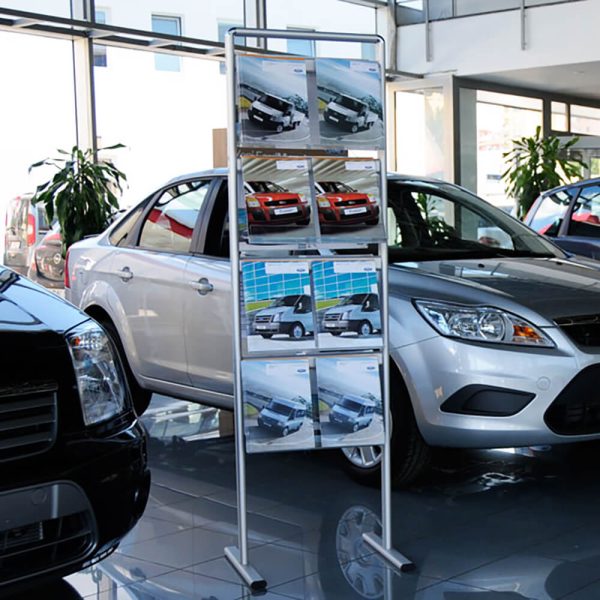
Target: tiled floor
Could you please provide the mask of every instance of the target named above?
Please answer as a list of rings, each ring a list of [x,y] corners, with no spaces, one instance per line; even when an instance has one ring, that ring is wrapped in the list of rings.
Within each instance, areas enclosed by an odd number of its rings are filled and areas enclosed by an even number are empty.
[[[417,570],[399,575],[387,569],[362,541],[362,532],[379,529],[380,492],[356,485],[340,470],[333,453],[254,455],[247,458],[251,564],[268,580],[268,593],[258,596],[267,600],[312,599],[418,600],[569,599],[600,599],[600,444],[572,448],[536,449],[517,453],[441,451],[428,475],[419,485],[393,494],[393,526],[395,547],[415,561]],[[237,544],[234,447],[231,437],[204,439],[173,444],[166,436],[164,440],[151,439],[150,456],[153,480],[151,496],[144,516],[113,556],[85,571],[72,576],[57,590],[45,589],[39,598],[122,600],[177,599],[230,600],[251,597],[223,556],[223,546]]]

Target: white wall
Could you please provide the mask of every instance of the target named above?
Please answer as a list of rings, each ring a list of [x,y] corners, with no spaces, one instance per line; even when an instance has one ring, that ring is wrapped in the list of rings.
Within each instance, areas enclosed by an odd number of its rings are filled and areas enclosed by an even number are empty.
[[[431,23],[432,62],[426,61],[424,24],[399,27],[398,61],[400,70],[428,74],[450,72],[463,76],[471,76],[499,71],[566,64],[600,60],[600,47],[597,43],[600,18],[600,0],[583,0],[576,2],[534,7],[526,9],[526,31],[527,49],[523,51],[521,45],[520,10],[445,20]]]

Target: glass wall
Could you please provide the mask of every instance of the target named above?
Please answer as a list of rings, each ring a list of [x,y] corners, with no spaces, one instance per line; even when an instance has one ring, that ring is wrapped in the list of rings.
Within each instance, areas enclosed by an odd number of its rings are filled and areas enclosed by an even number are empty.
[[[450,178],[446,165],[448,137],[449,133],[446,128],[445,97],[443,87],[395,92],[395,119],[396,137],[395,141],[396,171],[406,174],[426,176],[444,179]]]
[[[123,197],[123,206],[132,205],[173,176],[213,168],[212,128],[225,128],[227,107],[225,77],[220,73],[219,62],[193,58],[173,57],[179,61],[179,71],[160,69],[153,53],[108,47],[107,52],[108,68],[95,67],[96,104],[98,144],[105,147],[121,142],[127,148],[114,151],[112,157],[118,167],[127,174],[128,188]]]
[[[71,0],[1,0],[0,5],[3,8],[28,12],[41,13],[61,17],[69,18],[72,16],[71,11]]]
[[[28,174],[28,166],[49,156],[56,156],[57,148],[70,149],[76,141],[75,124],[74,87],[72,62],[72,43],[67,41],[0,31],[0,57],[19,57],[19,60],[0,60],[0,79],[2,86],[0,97],[0,113],[2,117],[2,143],[0,147],[0,163],[2,167],[2,176],[0,180],[0,223],[3,228],[5,221],[5,210],[8,200],[17,195],[35,191],[35,187],[53,175],[53,169],[39,168]],[[4,235],[0,235],[0,258],[3,254]]]

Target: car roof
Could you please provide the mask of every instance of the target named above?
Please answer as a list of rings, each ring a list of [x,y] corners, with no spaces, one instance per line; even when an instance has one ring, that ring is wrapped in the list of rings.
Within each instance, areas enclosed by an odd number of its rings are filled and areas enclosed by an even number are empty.
[[[298,402],[284,398],[280,397],[276,397],[272,399],[272,401],[294,408],[304,408],[306,407],[302,404]]]
[[[353,401],[369,406],[375,406],[375,403],[371,400],[355,394],[349,393],[345,393],[344,395],[343,393],[343,398],[347,398]]]
[[[196,178],[217,177],[226,178],[229,172],[227,168],[215,168],[202,171],[193,172],[177,176],[167,181],[164,185],[166,186],[184,182]],[[409,175],[394,173],[388,173],[388,180],[393,181],[400,181],[408,184],[421,185],[425,184],[434,186],[445,185],[452,185],[456,187],[461,187],[454,184],[437,179],[428,177]],[[600,178],[597,180],[600,182]]]
[[[549,194],[555,193],[562,190],[576,188],[586,186],[592,184],[600,184],[600,177],[577,181],[576,182],[568,184],[561,185],[545,191],[541,194],[545,196]]]

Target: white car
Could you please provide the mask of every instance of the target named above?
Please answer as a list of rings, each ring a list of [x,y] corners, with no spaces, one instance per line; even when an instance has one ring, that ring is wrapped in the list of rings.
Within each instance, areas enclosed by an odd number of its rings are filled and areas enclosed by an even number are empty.
[[[600,378],[600,271],[597,263],[574,259],[518,221],[458,186],[432,180],[392,176],[388,180],[388,220],[390,271],[390,340],[393,473],[397,482],[409,482],[425,467],[431,446],[477,447],[484,448],[561,443],[600,438],[600,399],[596,392]],[[232,409],[232,331],[226,171],[217,170],[180,177],[164,185],[102,234],[71,246],[68,258],[68,298],[104,325],[123,355],[140,413],[146,406],[150,391]],[[349,471],[361,481],[379,483],[380,447],[344,449]]]

